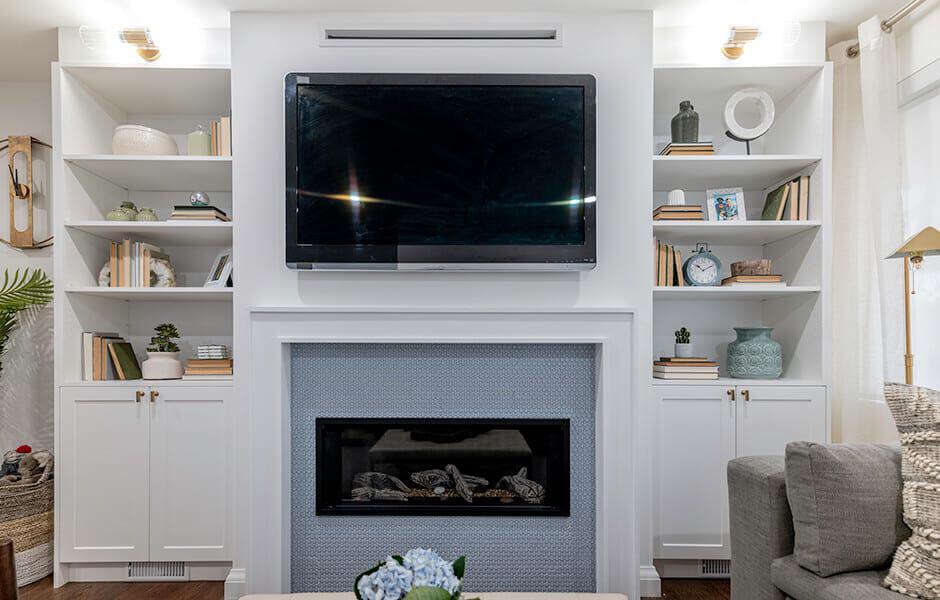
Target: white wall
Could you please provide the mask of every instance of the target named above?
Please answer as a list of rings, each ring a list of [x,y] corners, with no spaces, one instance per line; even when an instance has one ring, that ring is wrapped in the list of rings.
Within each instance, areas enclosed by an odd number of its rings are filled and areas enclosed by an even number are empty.
[[[53,348],[52,344],[53,312],[51,306],[20,315],[20,329],[13,333],[7,353],[3,358],[4,371],[0,383],[0,451],[25,443],[51,449],[53,445]],[[13,135],[31,135],[48,143],[52,141],[51,124],[50,83],[41,82],[5,82],[0,82],[0,139]],[[34,147],[34,176],[36,191],[34,195],[36,237],[42,240],[52,229],[47,208],[51,205],[48,197],[37,192],[50,187],[48,163],[52,154]],[[0,244],[0,269],[41,268],[52,277],[52,249],[27,251],[15,250],[4,244]],[[9,240],[9,193],[8,156],[5,152],[0,158],[0,237]]]
[[[235,363],[247,364],[249,308],[263,306],[402,307],[631,307],[635,310],[634,363],[626,368],[649,365],[651,250],[649,211],[652,183],[650,144],[652,137],[652,16],[650,12],[556,14],[392,14],[339,14],[233,13],[232,18],[232,56],[234,167],[233,184],[235,291]],[[590,73],[597,78],[597,169],[598,267],[583,273],[297,273],[286,269],[284,258],[284,124],[283,77],[288,71],[367,72]],[[562,24],[564,41],[560,47],[321,47],[316,32],[325,25],[401,24],[406,18],[409,24],[463,25]],[[250,369],[236,369],[236,389],[241,437],[247,429]],[[643,377],[634,376],[633,401],[643,405],[649,401],[649,386],[645,368]],[[244,529],[238,535],[236,568],[245,564],[250,542]],[[637,521],[637,537],[649,544],[648,518]],[[247,465],[249,454],[265,449],[244,445],[240,459]],[[651,546],[641,549],[640,564],[651,565]],[[245,523],[246,505],[236,507],[236,522]],[[241,481],[242,491],[251,482]]]

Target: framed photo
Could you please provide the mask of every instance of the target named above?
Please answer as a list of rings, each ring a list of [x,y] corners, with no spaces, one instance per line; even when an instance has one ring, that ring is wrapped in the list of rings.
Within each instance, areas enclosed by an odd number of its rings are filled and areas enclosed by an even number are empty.
[[[220,253],[214,260],[208,274],[204,287],[227,287],[228,281],[232,274],[232,249],[230,248]]]
[[[745,201],[743,188],[729,188],[723,189],[707,190],[707,203],[708,217],[710,221],[746,221]]]

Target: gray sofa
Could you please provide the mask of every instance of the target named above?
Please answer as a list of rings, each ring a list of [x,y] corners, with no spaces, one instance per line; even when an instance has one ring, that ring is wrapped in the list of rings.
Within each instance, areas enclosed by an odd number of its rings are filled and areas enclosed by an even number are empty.
[[[900,448],[871,445],[824,445],[801,442],[787,446],[787,456],[765,456],[743,457],[730,461],[727,471],[730,503],[732,600],[901,600],[907,597],[884,588],[881,584],[890,562],[894,547],[910,534],[901,518]],[[795,533],[794,512],[798,515]],[[791,500],[796,508],[791,513]]]

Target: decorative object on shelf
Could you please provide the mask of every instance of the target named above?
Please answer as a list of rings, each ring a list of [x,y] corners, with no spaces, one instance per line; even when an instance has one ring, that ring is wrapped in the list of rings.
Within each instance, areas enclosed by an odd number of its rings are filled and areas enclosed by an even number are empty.
[[[685,283],[691,286],[716,286],[720,284],[721,266],[721,261],[713,254],[709,250],[708,244],[704,243],[697,243],[695,253],[691,254],[684,264],[682,270]]]
[[[782,220],[785,209],[791,188],[790,183],[785,183],[772,190],[766,194],[761,216],[761,220],[770,221],[777,221]]]
[[[672,380],[713,380],[718,379],[719,368],[718,363],[703,357],[663,357],[653,363],[653,377],[657,379]]]
[[[685,194],[683,190],[679,189],[676,189],[669,192],[667,202],[668,206],[685,206]]]
[[[772,259],[756,259],[758,260],[737,261],[730,264],[731,276],[767,275],[770,275],[772,270]]]
[[[671,120],[671,141],[673,144],[694,143],[698,143],[699,125],[699,116],[692,105],[690,100],[684,100],[680,102],[679,111]]]
[[[107,213],[105,217],[105,221],[132,221],[136,220],[138,211],[134,203],[129,201],[123,201],[120,206],[116,207]]]
[[[731,26],[727,40],[721,47],[722,54],[728,59],[735,60],[741,57],[747,44],[757,39],[761,33],[759,27],[749,26]]]
[[[771,338],[773,327],[735,327],[737,339],[728,345],[727,356],[728,374],[734,378],[767,379],[775,379],[780,377],[782,373],[782,352],[780,344]]]
[[[142,378],[142,371],[132,346],[129,342],[119,340],[110,342],[107,344],[114,370],[119,380],[137,380]]]
[[[150,285],[138,286],[119,286],[116,281],[112,286],[112,263],[110,260],[103,265],[99,272],[97,282],[99,287],[140,287],[163,288],[176,287],[176,275],[168,258],[150,255],[145,261],[149,264],[149,281],[144,281]]]
[[[0,375],[2,375],[2,358],[11,335],[17,326],[18,314],[23,311],[48,304],[53,298],[53,284],[43,271],[39,269],[33,270],[25,269],[21,272],[17,269],[11,277],[9,270],[5,270],[2,287],[0,285]]]
[[[175,156],[179,154],[178,146],[171,136],[159,130],[139,125],[117,125],[112,140],[112,153],[116,155],[141,155],[164,156]]]
[[[196,130],[187,135],[187,153],[191,156],[209,156],[211,153],[211,140],[210,136],[202,125],[198,125]]]
[[[136,215],[135,220],[139,222],[156,222],[160,221],[155,212],[153,208],[149,207],[141,207]]]
[[[23,445],[12,451],[4,452],[2,468],[0,472],[0,531],[17,541],[16,549],[10,539],[0,540],[0,599],[13,599],[17,598],[17,589],[44,578],[53,572],[54,471],[54,458],[51,452],[40,449],[34,450],[28,445]]]
[[[467,560],[463,555],[452,562],[444,560],[432,550],[416,548],[408,551],[404,556],[395,555],[389,556],[381,563],[359,575],[355,580],[353,588],[357,600],[457,600],[461,598],[462,584]]]
[[[707,156],[715,154],[712,142],[701,142],[693,143],[669,143],[659,152],[660,156]]]
[[[676,340],[674,349],[675,357],[684,358],[688,358],[692,357],[691,332],[686,327],[682,327],[674,333]]]
[[[726,134],[730,139],[741,142],[745,142],[747,155],[750,155],[750,142],[764,135],[771,127],[775,118],[775,106],[772,98],[767,92],[754,88],[747,88],[735,92],[726,103],[724,111],[724,121],[727,129]],[[746,103],[755,103],[759,103],[760,120],[758,124],[753,127],[745,127],[737,121],[736,112],[738,107]]]
[[[221,252],[214,260],[203,287],[231,287],[232,263],[232,249],[230,248]]]
[[[722,189],[707,190],[707,208],[710,221],[746,221],[745,199],[743,188],[728,188]]]
[[[229,354],[227,346],[220,344],[201,344],[197,346],[197,359],[229,359]]]
[[[702,207],[697,205],[689,205],[673,206],[666,205],[655,208],[653,212],[653,221],[674,220],[704,220],[704,213]]]
[[[208,207],[210,203],[210,199],[209,195],[203,192],[197,191],[190,194],[190,205],[198,207]]]
[[[174,340],[179,339],[180,334],[176,326],[171,323],[163,323],[154,328],[156,335],[152,337],[147,350],[148,359],[141,364],[143,379],[153,380],[181,379],[183,374],[183,368],[178,358],[181,350]]]
[[[685,283],[681,275],[682,265],[681,251],[673,246],[655,240],[656,246],[656,274],[655,286],[676,286],[683,287]]]
[[[230,358],[204,358],[197,355],[197,358],[192,358],[187,361],[184,373],[183,378],[189,380],[231,380],[233,375],[233,360]]]
[[[904,258],[903,279],[904,290],[905,336],[905,383],[913,385],[913,365],[914,357],[912,352],[911,331],[911,317],[910,296],[916,293],[914,282],[914,275],[921,267],[925,256],[940,254],[940,231],[933,227],[928,226],[913,236],[909,238],[893,253],[887,259]]]
[[[51,149],[52,146],[30,136],[10,136],[0,141],[0,153],[7,152],[9,156],[8,170],[10,179],[9,194],[10,207],[9,212],[10,240],[0,239],[0,241],[18,249],[38,249],[50,246],[53,242],[52,236],[38,242],[34,238],[34,209],[33,205],[35,186],[33,174],[33,144]],[[25,219],[21,220],[16,218],[16,209],[18,205],[24,207],[26,212]],[[17,162],[21,162],[25,169],[25,178],[21,179]],[[16,223],[25,221],[25,229],[18,229]]]
[[[230,222],[231,218],[222,210],[210,205],[175,205],[171,214],[169,220],[174,221],[180,221],[184,220],[195,221],[217,221]]]

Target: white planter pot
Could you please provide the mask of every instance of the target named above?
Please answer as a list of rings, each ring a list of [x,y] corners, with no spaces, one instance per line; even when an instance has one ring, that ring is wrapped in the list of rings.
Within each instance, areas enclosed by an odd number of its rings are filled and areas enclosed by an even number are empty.
[[[675,343],[675,352],[674,356],[681,358],[687,358],[692,357],[692,343]]]
[[[148,352],[148,359],[141,364],[143,378],[147,380],[158,380],[181,379],[183,374],[183,369],[182,365],[178,359],[179,352]]]

